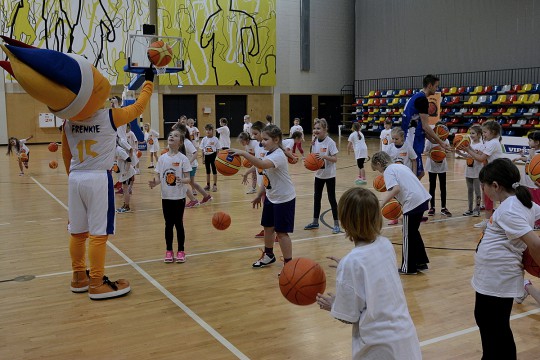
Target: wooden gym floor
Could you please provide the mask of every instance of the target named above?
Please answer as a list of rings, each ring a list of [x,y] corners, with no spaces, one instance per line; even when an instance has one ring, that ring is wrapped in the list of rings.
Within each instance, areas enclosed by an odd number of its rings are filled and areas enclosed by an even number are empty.
[[[31,157],[29,171],[21,178],[15,158],[0,156],[0,281],[0,359],[270,359],[349,359],[351,355],[351,329],[314,305],[302,307],[289,304],[279,292],[277,275],[282,264],[252,270],[251,263],[258,258],[263,242],[253,237],[261,228],[259,224],[261,210],[253,210],[239,176],[218,177],[218,189],[211,204],[185,210],[187,262],[183,264],[164,264],[163,220],[159,189],[150,190],[146,184],[153,174],[147,167],[149,158],[144,154],[131,201],[132,213],[117,215],[117,235],[109,238],[106,273],[111,279],[126,278],[132,283],[132,293],[125,297],[107,301],[91,301],[86,294],[72,294],[68,288],[71,277],[67,230],[67,178],[61,166],[55,170],[48,169],[49,160],[61,162],[60,153],[49,153],[45,145],[30,145]],[[446,219],[438,213],[420,228],[431,260],[429,273],[401,278],[410,310],[421,344],[424,359],[479,359],[481,355],[480,337],[473,316],[474,292],[470,285],[474,251],[480,231],[471,226],[482,219],[462,217],[467,203],[463,160],[455,160],[449,156],[448,207],[454,216]],[[313,231],[302,230],[312,217],[313,189],[313,174],[297,164],[289,166],[297,193],[295,231],[292,235],[294,256],[311,258],[323,265],[327,275],[327,291],[334,291],[335,272],[326,256],[343,256],[353,247],[343,234],[332,235],[329,226]],[[519,359],[539,359],[540,309],[530,296],[522,305],[514,305],[511,323],[517,345]],[[347,155],[345,137],[339,142],[337,196],[353,185],[358,172],[352,155]],[[211,215],[217,211],[229,212],[233,224],[227,231],[216,231],[211,225]],[[385,226],[382,233],[395,244],[398,262],[401,258],[401,226]],[[325,194],[322,205],[324,222],[333,224]],[[4,281],[23,275],[35,275],[31,281]],[[378,150],[378,140],[368,139],[370,154]],[[367,162],[369,189],[374,174]],[[198,169],[197,180],[204,182],[204,170]],[[116,195],[117,207],[122,204],[122,196]]]

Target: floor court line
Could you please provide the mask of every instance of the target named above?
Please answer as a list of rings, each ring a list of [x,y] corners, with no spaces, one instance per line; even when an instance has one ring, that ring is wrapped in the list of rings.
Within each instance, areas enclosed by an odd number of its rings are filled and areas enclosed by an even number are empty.
[[[130,265],[151,283],[155,287],[180,308],[189,316],[240,359],[249,359],[203,320],[172,294],[138,265],[139,264],[160,261],[163,259],[144,260],[137,262],[133,261],[113,244],[108,241],[108,245],[120,256],[126,261],[126,264],[119,264],[108,266],[106,268],[125,266]],[[420,342],[421,347],[444,341],[479,330],[476,326]],[[234,251],[238,251],[260,247],[260,245],[249,246],[191,254],[187,256],[200,256]],[[342,236],[345,234],[332,234],[293,240],[293,242],[313,241],[318,239],[338,236]],[[35,179],[32,176],[31,179],[62,206],[67,210],[67,206],[51,193]],[[510,320],[514,320],[534,314],[539,313],[540,309],[535,309],[527,312],[511,316]],[[465,216],[454,217],[429,221],[427,224],[432,223],[444,222],[466,218]],[[68,274],[72,271],[36,275],[37,278]],[[400,225],[383,227],[382,230],[391,229],[402,227],[401,223]],[[457,182],[462,180],[453,180]]]
[[[171,301],[176,305],[203,328],[206,331],[225,347],[238,358],[244,360],[249,360],[249,358],[208,324],[194,312],[152,277],[137,264],[135,263],[117,247],[108,240],[107,245],[121,257],[131,266],[145,278]],[[68,207],[42,185],[33,177],[30,178],[56,201],[68,211]]]

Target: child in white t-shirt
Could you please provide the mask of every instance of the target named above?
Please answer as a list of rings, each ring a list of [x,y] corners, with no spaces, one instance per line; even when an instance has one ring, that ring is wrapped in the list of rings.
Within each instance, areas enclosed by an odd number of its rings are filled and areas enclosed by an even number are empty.
[[[241,132],[238,137],[238,141],[250,155],[255,155],[256,150],[259,146],[259,141],[255,140],[256,139],[251,139],[250,135],[246,132]],[[244,185],[247,184],[247,179],[248,175],[252,175],[251,176],[252,181],[250,189],[245,194],[253,194],[257,192],[257,180],[256,171],[250,171],[255,168],[247,159],[243,159],[243,167],[249,162],[249,169],[244,175],[244,181],[242,182]]]
[[[244,119],[243,132],[244,132],[251,136],[251,130],[252,124],[250,119],[250,115],[246,115],[248,114],[244,115]]]
[[[380,150],[383,151],[387,152],[388,146],[391,144],[392,140],[391,134],[392,126],[392,122],[390,119],[386,119],[384,123],[384,128],[381,132],[380,137]]]
[[[360,123],[356,122],[352,126],[352,132],[349,137],[348,140],[347,154],[349,155],[351,150],[354,150],[355,157],[359,171],[358,177],[355,181],[356,185],[363,185],[367,184],[365,173],[364,164],[365,161],[368,156],[368,151],[366,143],[365,138],[360,129],[361,128]]]
[[[414,173],[408,168],[401,164],[393,164],[390,156],[386,153],[381,151],[374,154],[371,160],[372,169],[383,174],[387,190],[386,192],[382,193],[381,206],[383,206],[395,197],[402,207],[403,217],[403,228],[402,265],[398,270],[400,274],[409,275],[414,275],[421,271],[427,270],[429,261],[419,229],[423,217],[423,213],[428,209],[429,201],[431,197]]]
[[[500,203],[488,222],[476,251],[474,273],[471,283],[476,292],[474,316],[480,331],[484,359],[516,359],[516,347],[510,326],[510,316],[514,299],[524,295],[524,278],[522,258],[526,248],[536,263],[540,263],[540,238],[533,230],[535,221],[540,219],[540,206],[532,202],[531,194],[525,186],[520,185],[520,174],[518,168],[508,159],[500,158],[489,162],[480,172],[479,177],[484,193],[494,202],[499,200]]]
[[[150,164],[148,168],[154,168],[154,157],[157,163],[159,155],[158,153],[160,149],[159,144],[159,133],[151,128],[149,123],[144,123],[144,139],[147,144],[147,149],[150,155]]]
[[[222,118],[218,121],[220,122],[220,127],[216,129],[217,134],[219,134],[219,140],[221,147],[222,151],[223,150],[229,149],[231,145],[230,136],[230,131],[227,125],[227,120],[226,118]]]
[[[131,126],[129,122],[127,125],[126,123],[126,132],[127,130],[126,137],[127,141],[131,148],[130,156],[132,160],[132,164],[135,169],[135,171],[136,175],[140,174],[139,165],[139,158],[137,155],[139,150],[138,149],[138,140],[135,134],[131,129]]]
[[[417,160],[416,162],[417,155],[409,143],[405,142],[405,135],[403,129],[396,127],[391,130],[392,143],[389,144],[385,152],[389,154],[393,162],[397,164],[402,164],[410,168],[416,175],[417,165]]]
[[[118,213],[126,213],[131,211],[130,207],[130,203],[131,193],[130,189],[134,181],[134,176],[136,172],[134,167],[132,163],[133,159],[127,151],[123,147],[118,144],[116,148],[116,162],[118,169],[118,181],[122,183],[123,205],[115,211]],[[120,143],[120,140],[117,136],[117,142]]]
[[[302,133],[298,131],[295,131],[297,132],[292,133],[290,138],[284,139],[283,138],[282,145],[282,150],[284,150],[284,152],[288,159],[289,163],[294,164],[298,163],[298,158],[297,156],[293,154],[292,150],[294,149],[297,144],[301,144],[302,140]]]
[[[448,170],[448,166],[446,157],[440,162],[435,162],[430,155],[431,151],[435,149],[445,151],[444,149],[437,144],[434,144],[426,139],[425,144],[424,153],[427,154],[427,159],[425,169],[428,173],[429,181],[429,192],[431,196],[430,203],[432,203],[428,212],[428,216],[434,216],[435,212],[435,193],[437,181],[437,176],[439,180],[441,203],[441,215],[449,217],[453,216],[446,206],[446,198],[447,194],[446,187],[446,173]],[[443,142],[449,146],[450,146],[447,139]]]
[[[204,188],[205,192],[210,190],[210,170],[212,171],[214,184],[213,184],[212,191],[217,192],[217,170],[215,165],[215,161],[217,156],[217,152],[220,146],[220,143],[217,137],[214,136],[214,128],[212,124],[206,124],[205,128],[206,136],[202,139],[199,147],[201,148],[203,155],[203,164],[205,165],[207,185]]]
[[[328,198],[331,208],[334,224],[331,233],[336,234],[341,232],[339,224],[337,209],[337,204],[335,192],[336,180],[336,166],[338,149],[334,141],[328,135],[328,125],[325,119],[320,119],[315,122],[313,133],[315,137],[311,151],[319,159],[324,160],[324,166],[315,173],[314,194],[314,203],[313,218],[312,222],[305,226],[303,230],[313,230],[319,228],[319,219],[321,207],[322,193],[326,184]]]
[[[540,131],[529,132],[528,137],[529,146],[530,148],[528,154],[517,158],[513,159],[514,162],[518,160],[524,161],[527,167],[535,155],[540,154]],[[520,169],[521,180],[521,184],[527,187],[532,196],[533,202],[540,205],[540,189],[531,179],[525,171],[521,172]],[[540,229],[540,221],[535,224],[535,230]]]
[[[456,150],[457,153],[466,158],[466,166],[465,175],[468,192],[468,210],[462,215],[464,216],[480,217],[481,194],[480,183],[478,176],[483,164],[476,160],[466,153],[460,150]],[[469,135],[471,140],[470,147],[478,153],[481,153],[483,148],[482,135],[482,128],[478,125],[474,125],[469,128]],[[475,206],[473,209],[473,202]]]
[[[195,120],[191,118],[190,117],[187,121],[187,128],[189,132],[189,136],[191,141],[196,148],[200,147],[199,146],[199,142],[200,132],[198,128],[193,124],[195,124]]]
[[[393,247],[390,240],[380,235],[382,224],[378,198],[370,191],[363,188],[351,188],[342,195],[339,202],[339,218],[347,236],[356,246],[343,258],[328,257],[338,263],[337,267],[335,296],[329,293],[327,297],[318,293],[317,302],[321,309],[329,311],[333,317],[347,324],[352,324],[352,359],[397,359],[418,360],[422,359],[419,342],[413,322],[409,313],[402,285],[395,267],[396,260]]]
[[[18,140],[18,139],[14,137],[10,137],[8,141],[8,146],[6,155],[10,155],[12,153],[16,154],[18,163],[20,170],[19,177],[24,175],[23,165],[28,170],[29,154],[29,148],[24,144],[29,140],[34,137],[32,135],[27,138]]]
[[[179,150],[183,149],[184,137],[178,130],[171,131],[167,140],[169,151],[161,156],[158,160],[155,171],[159,174],[158,179],[154,178],[148,183],[151,189],[161,183],[161,191],[163,212],[165,220],[165,229],[166,251],[164,261],[166,263],[172,263],[174,260],[173,248],[174,228],[176,228],[177,234],[178,247],[176,255],[176,263],[184,263],[186,259],[184,248],[185,242],[185,234],[183,221],[186,193],[189,189],[186,185],[190,182],[189,172],[191,171],[190,160]]]
[[[275,262],[276,258],[273,251],[276,234],[285,263],[292,261],[292,243],[288,233],[293,233],[294,225],[296,192],[288,171],[287,159],[280,146],[282,137],[281,129],[274,125],[267,125],[262,132],[262,143],[265,151],[264,160],[243,150],[232,149],[231,153],[245,157],[249,162],[262,171],[262,186],[257,196],[252,202],[254,208],[260,206],[264,201],[261,223],[264,229],[265,250],[259,259],[252,264],[253,269],[267,266]]]
[[[502,156],[502,150],[500,142],[501,126],[499,123],[493,120],[489,120],[482,124],[482,132],[484,141],[484,145],[481,154],[474,150],[469,146],[464,149],[471,157],[480,162],[485,164],[493,161]],[[477,228],[485,228],[493,212],[494,206],[493,202],[484,192],[485,215],[485,219],[481,222],[474,225]]]
[[[300,119],[296,117],[293,121],[294,125],[290,128],[289,135],[292,139],[295,132],[300,132],[301,134],[301,141],[297,142],[295,140],[295,142],[292,149],[292,153],[295,154],[296,150],[297,149],[298,149],[303,159],[304,155],[304,151],[302,147],[302,143],[304,140],[304,134],[303,129],[300,125]]]

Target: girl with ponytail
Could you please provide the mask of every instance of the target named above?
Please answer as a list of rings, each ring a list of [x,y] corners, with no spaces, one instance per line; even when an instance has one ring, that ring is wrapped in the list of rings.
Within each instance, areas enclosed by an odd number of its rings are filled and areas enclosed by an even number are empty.
[[[518,169],[509,159],[499,158],[489,163],[480,171],[479,178],[485,195],[493,201],[499,201],[500,205],[494,212],[489,220],[476,250],[474,274],[471,283],[476,292],[476,298],[474,315],[480,331],[483,350],[483,359],[516,359],[516,348],[510,325],[510,315],[514,299],[524,296],[524,277],[522,261],[522,253],[527,248],[535,261],[540,264],[540,239],[533,230],[535,221],[540,219],[540,206],[532,202],[531,194],[525,186],[520,185],[520,174]]]

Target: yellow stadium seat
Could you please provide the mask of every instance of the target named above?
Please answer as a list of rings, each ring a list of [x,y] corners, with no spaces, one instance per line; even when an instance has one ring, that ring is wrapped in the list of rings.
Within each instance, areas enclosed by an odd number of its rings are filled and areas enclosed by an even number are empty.
[[[492,103],[493,104],[500,104],[505,102],[507,98],[506,95],[498,95],[498,96],[497,100]]]
[[[368,102],[364,105],[368,106],[371,106],[373,104],[374,100],[375,99],[371,98],[369,100],[368,98]]]
[[[483,90],[483,86],[476,86],[472,92],[470,93],[471,95],[480,94]]]
[[[368,97],[372,98],[373,96],[374,98],[375,92],[374,90],[373,90],[369,92]]]
[[[515,107],[509,107],[506,112],[505,112],[501,115],[508,116],[509,116],[513,114],[517,111],[517,108]]]
[[[486,112],[487,108],[485,107],[480,107],[477,112],[474,112],[473,115],[480,115]]]
[[[451,95],[456,94],[458,90],[457,87],[451,87],[446,95]]]
[[[399,99],[398,101],[398,98],[394,98],[386,105],[391,106],[392,106],[398,103]]]
[[[524,101],[524,104],[533,104],[540,100],[540,95],[538,94],[532,94],[528,97],[527,101]]]
[[[519,95],[516,101],[513,102],[513,104],[521,104],[525,103],[528,99],[528,95],[526,94],[521,94],[523,95]]]
[[[405,89],[401,89],[396,96],[401,97],[406,95],[406,91]]]
[[[521,90],[518,91],[518,93],[526,93],[531,91],[532,89],[532,84],[524,84]]]
[[[470,96],[468,100],[465,102],[463,103],[466,104],[472,104],[476,102],[477,100],[477,96],[473,95],[474,96]]]

